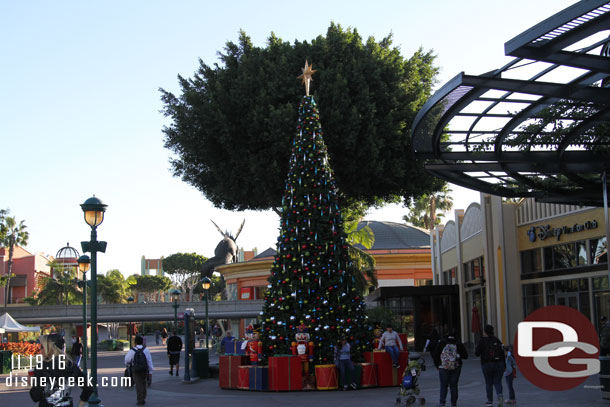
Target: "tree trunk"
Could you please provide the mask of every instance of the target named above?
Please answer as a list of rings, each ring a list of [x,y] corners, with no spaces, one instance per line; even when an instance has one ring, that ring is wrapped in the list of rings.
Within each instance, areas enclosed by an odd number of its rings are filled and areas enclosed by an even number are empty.
[[[430,222],[429,229],[431,233],[433,231],[436,224],[436,201],[435,196],[436,195],[432,194],[430,200]]]
[[[7,281],[5,289],[4,307],[7,308],[9,294],[10,292],[10,284],[12,268],[14,249],[14,236],[11,236],[11,240],[9,242],[9,258],[7,266]]]

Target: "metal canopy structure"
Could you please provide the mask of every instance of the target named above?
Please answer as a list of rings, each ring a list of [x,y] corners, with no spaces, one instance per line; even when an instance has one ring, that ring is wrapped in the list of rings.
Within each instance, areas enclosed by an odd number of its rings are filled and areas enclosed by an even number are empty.
[[[431,97],[417,115],[412,130],[413,145],[417,157],[424,160],[426,169],[433,174],[452,183],[491,194],[508,197],[533,197],[540,201],[598,206],[603,204],[601,174],[610,167],[610,1],[586,0],[573,5],[531,28],[505,44],[505,54],[516,58],[497,70],[478,76],[461,73],[448,82]]]

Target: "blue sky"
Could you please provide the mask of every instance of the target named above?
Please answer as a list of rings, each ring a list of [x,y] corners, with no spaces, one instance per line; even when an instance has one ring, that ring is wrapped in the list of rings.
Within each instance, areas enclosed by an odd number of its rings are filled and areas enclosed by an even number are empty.
[[[421,46],[435,51],[440,69],[439,86],[461,71],[476,75],[500,67],[507,59],[503,54],[503,44],[533,25],[572,4],[573,0],[452,1],[448,0],[426,1],[403,0],[378,2],[350,1],[314,1],[302,3],[279,1],[255,2],[154,1],[106,2],[62,1],[0,1],[0,131],[2,187],[0,194],[0,208],[8,208],[18,220],[24,219],[32,235],[27,250],[54,255],[67,242],[76,247],[90,235],[79,205],[94,193],[108,205],[106,219],[99,229],[99,238],[108,241],[108,252],[99,256],[99,272],[117,268],[127,275],[139,272],[141,256],[156,258],[178,252],[196,252],[210,257],[221,236],[208,219],[213,219],[221,228],[235,231],[245,217],[246,224],[237,244],[247,249],[257,247],[261,251],[274,246],[280,220],[271,212],[231,212],[213,208],[197,190],[170,175],[168,159],[171,153],[163,147],[162,127],[169,123],[162,115],[159,87],[178,93],[177,74],[190,77],[198,66],[198,57],[211,65],[227,40],[236,41],[240,28],[250,35],[255,45],[263,45],[271,31],[284,40],[309,40],[325,32],[331,21],[356,28],[364,38],[372,35],[379,39],[392,31],[395,43],[407,58]],[[366,219],[400,222],[407,210],[397,205],[373,211]],[[456,208],[464,208],[478,197],[478,193],[454,187]]]

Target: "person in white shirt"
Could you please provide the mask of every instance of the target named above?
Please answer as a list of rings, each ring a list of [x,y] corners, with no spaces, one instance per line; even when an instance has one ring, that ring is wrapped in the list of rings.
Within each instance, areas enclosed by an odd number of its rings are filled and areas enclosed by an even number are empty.
[[[385,345],[385,351],[389,353],[391,358],[393,362],[393,367],[399,367],[399,349],[403,352],[403,346],[399,336],[393,329],[391,325],[386,327],[386,332],[384,332],[379,342],[378,349],[380,349]]]
[[[143,336],[137,335],[134,341],[136,346],[129,350],[125,357],[125,365],[131,368],[132,379],[135,383],[137,396],[137,405],[144,405],[145,403],[147,381],[151,381],[152,378],[153,366],[150,350],[143,345]]]

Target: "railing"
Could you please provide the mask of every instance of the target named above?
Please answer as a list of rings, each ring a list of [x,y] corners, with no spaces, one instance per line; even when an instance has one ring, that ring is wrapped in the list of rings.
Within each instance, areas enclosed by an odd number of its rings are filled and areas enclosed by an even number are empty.
[[[174,309],[171,303],[136,303],[134,304],[98,304],[98,322],[159,321],[174,320]],[[83,305],[54,305],[52,306],[10,306],[10,315],[21,323],[28,324],[70,322],[82,322],[83,312]],[[263,306],[263,300],[252,300],[250,301],[210,301],[209,306],[209,318],[241,318],[258,316]],[[187,307],[195,310],[196,319],[203,318],[205,314],[205,302],[199,301],[179,303],[178,312],[183,312]],[[88,311],[90,311],[90,305],[88,305]]]

